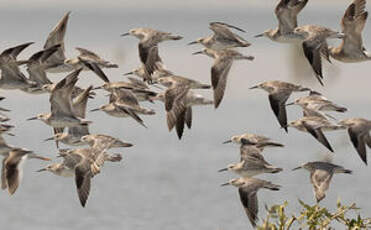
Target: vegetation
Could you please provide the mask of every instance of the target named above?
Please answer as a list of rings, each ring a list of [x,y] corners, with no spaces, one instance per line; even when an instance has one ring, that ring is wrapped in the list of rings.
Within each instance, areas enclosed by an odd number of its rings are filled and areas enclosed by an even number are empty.
[[[257,227],[258,230],[281,230],[298,229],[321,230],[330,230],[335,229],[334,225],[341,225],[345,227],[341,229],[357,230],[360,229],[371,229],[371,218],[365,218],[363,219],[359,213],[359,210],[354,203],[348,206],[342,204],[338,199],[337,208],[334,212],[329,211],[327,208],[321,207],[317,204],[312,206],[307,204],[300,200],[298,201],[302,207],[299,215],[289,215],[284,212],[288,204],[287,202],[281,205],[275,205],[270,208],[266,207],[267,213],[267,217],[263,220],[262,225]]]

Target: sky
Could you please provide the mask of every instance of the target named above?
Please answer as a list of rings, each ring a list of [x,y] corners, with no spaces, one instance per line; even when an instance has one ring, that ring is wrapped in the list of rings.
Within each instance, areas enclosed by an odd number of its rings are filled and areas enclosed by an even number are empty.
[[[239,7],[246,7],[250,5],[265,7],[271,7],[272,3],[277,1],[273,0],[201,0],[189,0],[185,1],[163,0],[105,0],[103,5],[101,0],[83,0],[79,1],[73,0],[16,0],[18,1],[10,0],[0,0],[2,8],[10,9],[25,8],[29,9],[62,8],[60,7],[73,9],[77,8],[96,9],[108,8],[118,10],[132,8],[143,8],[154,9],[158,8],[165,9],[163,8],[174,9],[185,9],[183,10],[206,8],[210,7],[223,9]],[[347,3],[351,1],[343,0],[312,0],[310,4],[316,5],[320,5],[324,7],[330,7],[334,5]]]

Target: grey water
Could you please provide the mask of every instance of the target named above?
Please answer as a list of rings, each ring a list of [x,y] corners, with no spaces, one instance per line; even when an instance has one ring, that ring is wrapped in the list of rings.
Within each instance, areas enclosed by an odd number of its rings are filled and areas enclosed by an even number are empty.
[[[303,171],[291,172],[291,169],[305,162],[323,159],[327,151],[309,135],[291,129],[287,135],[280,128],[270,108],[265,92],[247,90],[249,87],[261,81],[279,79],[309,86],[325,94],[328,98],[348,107],[349,113],[336,115],[339,119],[349,117],[371,117],[370,63],[350,64],[335,63],[325,65],[325,87],[319,86],[302,57],[294,54],[301,49],[274,43],[266,39],[254,39],[254,35],[277,25],[271,9],[250,7],[241,9],[184,11],[178,10],[98,10],[70,9],[38,10],[6,9],[0,10],[1,49],[27,41],[36,41],[34,45],[20,55],[25,58],[42,48],[47,35],[62,15],[68,10],[72,11],[65,42],[67,56],[77,55],[74,46],[87,48],[120,65],[118,70],[105,70],[111,81],[124,80],[123,74],[139,66],[136,38],[122,38],[118,35],[136,27],[148,26],[183,35],[183,41],[161,43],[160,52],[167,67],[178,74],[209,83],[212,60],[207,57],[190,55],[202,47],[187,47],[187,43],[210,33],[207,28],[209,21],[223,21],[247,29],[248,33],[242,35],[254,44],[242,52],[257,57],[252,63],[236,62],[231,71],[224,100],[218,110],[208,107],[194,109],[194,122],[191,130],[186,130],[182,141],[178,141],[175,132],[168,133],[163,105],[159,103],[143,105],[156,109],[156,116],[142,116],[149,129],[138,126],[132,119],[117,119],[98,112],[88,113],[87,119],[92,120],[91,132],[108,134],[135,144],[132,148],[111,151],[123,154],[123,162],[116,164],[107,163],[101,173],[93,179],[91,192],[86,209],[80,206],[73,180],[35,171],[45,166],[44,162],[30,160],[26,163],[23,181],[15,195],[11,197],[4,191],[0,194],[1,220],[2,229],[214,229],[227,229],[250,228],[235,188],[222,188],[218,185],[236,176],[228,173],[217,173],[217,170],[239,160],[239,150],[237,146],[220,144],[232,135],[249,132],[266,135],[287,145],[282,149],[268,149],[264,154],[268,161],[285,169],[283,173],[259,177],[283,185],[280,192],[260,191],[258,197],[260,204],[260,217],[267,215],[263,206],[289,201],[288,213],[299,211],[298,198],[314,205],[314,200],[308,172]],[[325,199],[320,204],[333,210],[339,197],[346,205],[355,202],[361,209],[361,213],[369,215],[371,211],[371,204],[368,200],[371,190],[369,177],[371,170],[363,164],[353,148],[345,130],[327,134],[335,150],[333,162],[353,170],[353,175],[335,175]],[[53,134],[51,128],[38,121],[25,121],[30,117],[50,109],[47,95],[34,96],[15,91],[0,91],[7,99],[0,105],[10,109],[11,124],[15,125],[15,137],[5,137],[10,144],[31,149],[40,154],[55,158],[57,149],[54,143],[41,141]],[[324,24],[332,28],[340,29],[339,21],[346,6],[332,8],[307,7],[300,18],[301,23]],[[84,87],[103,83],[92,74],[84,71],[78,84]],[[88,109],[93,109],[107,102],[104,92],[98,92],[97,98],[88,102]],[[371,47],[371,25],[367,24],[364,33],[365,47]],[[289,121],[300,117],[300,109],[293,107],[288,110]],[[48,75],[54,81],[61,79],[64,74]],[[199,91],[211,98],[211,92]],[[290,100],[301,94],[294,94]]]

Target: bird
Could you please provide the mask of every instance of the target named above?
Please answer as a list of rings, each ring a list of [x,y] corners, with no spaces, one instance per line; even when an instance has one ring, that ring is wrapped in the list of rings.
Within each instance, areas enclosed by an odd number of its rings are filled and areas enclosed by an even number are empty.
[[[343,39],[341,44],[337,47],[329,47],[329,52],[330,56],[336,60],[347,63],[351,63],[367,61],[371,60],[371,55],[367,51],[363,45],[362,36],[363,31],[368,17],[368,13],[365,9],[366,5],[366,0],[354,0],[349,6],[346,10],[341,22],[342,31],[345,35]]]
[[[172,122],[176,123],[175,127],[177,132],[178,138],[181,139],[184,129],[184,123],[190,130],[192,126],[193,115],[193,111],[192,107],[197,106],[212,105],[213,101],[206,98],[202,95],[195,92],[189,89],[184,90],[188,90],[187,94],[183,97],[177,99],[173,103],[173,105],[177,106],[177,100],[179,100],[183,104],[179,108],[175,109],[170,109],[167,116],[170,132],[173,126]],[[165,103],[166,91],[165,92],[159,93],[154,97],[152,97],[152,100],[157,100],[161,101]],[[168,97],[173,95],[168,93]],[[179,123],[183,122],[183,124]],[[173,96],[177,97],[176,95]]]
[[[101,134],[89,134],[82,137],[81,136],[81,141],[88,144],[90,147],[95,148],[99,148],[100,145],[106,145],[107,143],[111,144],[109,146],[109,148],[114,148],[131,147],[134,145],[133,144],[125,142],[122,141],[118,139],[107,135]]]
[[[269,29],[260,34],[259,34],[254,37],[266,37],[276,42],[286,43],[290,43],[297,42],[293,38],[294,35],[292,33],[298,25],[297,20],[297,16],[307,4],[309,0],[280,0],[275,9],[275,14],[278,20],[278,28],[274,29]]]
[[[118,162],[116,161],[121,161],[122,157],[120,156],[112,156],[106,153],[106,151],[110,146],[113,143],[111,142],[99,146],[99,148],[86,148],[70,150],[60,150],[60,155],[63,159],[63,163],[55,163],[39,170],[37,172],[47,171],[51,172],[56,175],[60,176],[69,177],[74,176],[78,195],[82,207],[85,207],[87,200],[89,196],[91,184],[91,179],[100,172],[104,162],[108,160]]]
[[[20,148],[12,148],[4,158],[2,164],[2,189],[8,189],[9,194],[12,195],[15,193],[21,182],[23,173],[22,174],[23,169],[22,165],[27,158],[32,159],[32,158],[47,161],[51,161],[51,159],[34,154],[32,151]]]
[[[310,162],[303,164],[302,165],[298,167],[293,169],[293,170],[304,169],[308,170],[310,173],[310,179],[314,189],[314,192],[317,203],[324,199],[326,195],[326,192],[329,188],[330,183],[332,178],[334,174],[339,173],[351,174],[353,172],[352,171],[341,166],[337,165],[327,162],[315,161],[317,162]]]
[[[347,119],[341,120],[338,124],[347,128],[350,139],[354,147],[357,151],[359,155],[363,162],[367,165],[367,158],[366,143],[369,148],[371,148],[371,138],[369,133],[371,129],[371,121],[363,118],[349,118]]]
[[[293,105],[298,105],[304,109],[314,110],[319,111],[332,111],[344,113],[348,110],[347,108],[336,104],[331,101],[325,97],[321,94],[315,91],[310,91],[309,95],[304,97],[301,97],[295,100],[294,102],[286,104],[286,106]]]
[[[56,52],[51,55],[51,57],[46,60],[46,64],[50,67],[46,69],[46,72],[55,73],[61,73],[73,71],[73,69],[70,65],[66,65],[65,62],[66,58],[65,53],[65,49],[64,38],[66,33],[68,21],[70,16],[71,12],[68,12],[64,14],[64,15],[53,29],[49,34],[44,45],[44,49],[47,49],[56,45],[60,45],[60,46]]]
[[[234,60],[250,60],[250,61],[254,60],[254,56],[246,56],[234,50],[228,49],[217,51],[210,49],[205,48],[201,51],[193,53],[193,55],[204,54],[211,57],[215,60],[213,65],[211,69],[211,81],[214,92],[214,108],[218,108],[224,96],[225,88],[226,90],[227,78],[228,74],[231,68],[232,64]]]
[[[245,32],[245,31],[239,28],[229,24],[221,22],[213,22],[209,23],[209,28],[215,33],[212,35],[207,37],[203,37],[198,39],[195,41],[188,43],[188,45],[201,44],[205,47],[210,49],[217,50],[221,50],[230,48],[243,47],[249,47],[251,44],[241,37],[230,30],[230,28],[235,29],[241,32]]]
[[[151,77],[155,70],[160,69],[158,65],[162,66],[162,61],[159,55],[158,44],[164,41],[171,40],[180,40],[184,37],[177,35],[173,35],[170,33],[157,30],[150,28],[135,28],[128,31],[120,36],[126,36],[130,35],[135,37],[139,39],[140,41],[138,45],[139,55],[141,61],[144,66],[145,74],[145,80],[151,82],[152,81]]]
[[[281,186],[272,183],[268,181],[256,178],[246,177],[242,178],[233,179],[228,182],[221,185],[222,186],[232,185],[238,188],[240,199],[243,206],[246,214],[254,229],[258,220],[258,204],[257,193],[261,188],[268,189],[274,191],[279,191]]]
[[[45,70],[48,69],[48,64],[46,64],[46,61],[60,48],[60,44],[58,44],[42,50],[32,55],[28,60],[26,64],[27,66],[27,71],[29,74],[29,79],[37,84],[35,86],[23,89],[24,91],[35,94],[47,93],[48,92],[45,87],[42,86],[46,85],[53,84],[49,79]]]
[[[62,132],[54,134],[52,137],[45,139],[45,141],[55,140],[58,148],[58,143],[61,142],[67,145],[74,146],[80,146],[85,144],[85,143],[81,141],[81,137],[90,134],[89,131],[88,125],[76,125],[78,126],[68,127],[68,132]],[[80,118],[85,119],[86,115],[86,109],[90,91],[92,90],[93,86],[90,86],[75,98],[73,99],[72,106],[73,112]]]
[[[87,125],[91,123],[91,121],[87,121],[79,118],[73,110],[72,105],[72,91],[74,86],[78,80],[78,76],[81,71],[81,69],[73,72],[57,83],[52,92],[50,96],[49,101],[51,105],[51,113],[45,113],[39,114],[35,117],[32,117],[26,120],[41,120],[46,124],[53,127],[55,133],[63,132],[61,130],[65,127],[69,127],[81,125]]]
[[[138,115],[139,114],[152,115],[156,114],[154,110],[145,108],[140,105],[136,97],[133,93],[128,90],[124,89],[112,89],[113,93],[111,94],[109,104],[102,105],[98,108],[91,110],[92,112],[97,111],[103,111],[109,115],[116,117],[131,117],[144,127],[146,127],[143,121]]]
[[[323,132],[324,131],[331,131],[343,129],[345,128],[343,125],[335,124],[324,118],[316,116],[306,116],[296,120],[289,123],[288,123],[287,127],[293,127],[300,131],[309,133],[322,144],[328,149],[332,152],[334,152],[334,151]]]
[[[163,75],[159,76],[155,82],[154,80],[154,83],[158,83],[167,88],[169,88],[177,84],[187,84],[192,89],[210,89],[211,87],[211,85],[203,83],[199,81],[189,78],[182,76],[176,75],[170,72],[164,72]]]
[[[241,176],[242,177],[251,177],[262,174],[263,173],[272,173],[272,174],[281,172],[284,169],[277,167],[276,167],[267,162],[261,154],[257,152],[250,151],[244,156],[243,160],[238,163],[234,164],[230,164],[225,168],[219,170],[218,172],[231,171]]]
[[[344,33],[338,32],[322,26],[314,25],[306,25],[304,26],[296,27],[293,32],[295,39],[302,41],[302,45],[305,57],[306,57],[314,72],[314,74],[317,79],[322,86],[324,85],[322,80],[323,78],[321,54],[325,57],[327,61],[331,62],[330,60],[330,56],[328,48],[327,39],[341,39],[345,37]]]
[[[0,67],[1,71],[0,88],[9,90],[14,89],[24,89],[36,86],[36,83],[28,79],[20,70],[19,65],[25,63],[22,61],[17,61],[17,57],[22,51],[34,43],[32,42],[28,42],[23,44],[12,47],[5,50],[0,54]]]
[[[276,81],[270,81],[264,82],[249,88],[252,89],[261,89],[268,92],[270,104],[273,111],[278,120],[281,127],[285,129],[286,132],[288,132],[287,125],[287,121],[286,102],[290,96],[294,92],[299,92],[310,91],[311,89],[304,87],[300,85],[296,85],[291,83],[280,81],[274,80]]]
[[[224,141],[223,144],[233,143],[243,145],[247,143],[248,144],[258,145],[259,146],[264,148],[265,147],[284,147],[284,145],[283,144],[271,141],[271,139],[262,135],[260,135],[249,133],[244,133],[244,134],[232,136],[229,140]]]

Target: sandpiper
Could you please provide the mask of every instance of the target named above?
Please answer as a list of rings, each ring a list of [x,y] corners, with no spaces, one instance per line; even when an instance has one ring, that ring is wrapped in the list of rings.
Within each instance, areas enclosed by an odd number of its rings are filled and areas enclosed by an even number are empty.
[[[332,152],[334,152],[330,144],[324,134],[323,131],[331,131],[343,129],[345,128],[345,126],[336,124],[333,123],[328,120],[321,117],[315,116],[306,116],[302,118],[295,121],[290,122],[287,126],[289,127],[293,127],[299,130],[299,131],[308,132],[322,144]]]
[[[7,188],[10,195],[13,195],[16,191],[20,184],[22,179],[23,170],[22,166],[24,161],[28,158],[32,159],[33,158],[42,160],[46,161],[50,161],[51,159],[37,155],[31,151],[19,148],[13,148],[7,155],[3,160],[2,173],[2,190]]]
[[[118,139],[107,135],[101,134],[91,134],[81,137],[81,141],[88,144],[90,147],[95,148],[102,148],[99,146],[110,144],[109,147],[110,148],[114,148],[131,147],[134,145],[133,144],[125,142],[122,141]]]
[[[302,97],[297,99],[294,102],[286,104],[289,105],[298,105],[305,109],[321,111],[334,111],[343,113],[347,111],[347,108],[338,105],[329,100],[321,94],[315,91],[311,91],[309,95],[309,96]]]
[[[221,50],[230,48],[241,47],[249,47],[251,44],[244,39],[238,35],[232,32],[229,28],[235,29],[241,31],[241,32],[245,32],[245,31],[237,27],[221,22],[212,22],[209,24],[209,28],[215,33],[212,35],[207,37],[203,37],[198,39],[195,41],[188,44],[189,45],[198,44],[202,44],[204,47],[215,50]]]
[[[339,32],[334,31],[328,28],[322,26],[312,25],[306,25],[295,28],[294,32],[296,39],[303,41],[302,45],[304,53],[313,70],[318,81],[323,87],[323,77],[322,68],[321,53],[325,57],[327,61],[331,62],[329,57],[330,57],[328,48],[327,39],[336,39],[336,38],[340,39],[344,38],[344,34]]]
[[[54,52],[55,53],[60,47],[59,43],[58,45],[52,46],[46,49],[40,51],[34,54],[28,59],[27,64],[27,71],[29,74],[29,79],[37,84],[35,87],[26,88],[23,90],[30,93],[37,94],[46,93],[47,91],[43,86],[46,84],[53,84],[49,79],[45,71],[48,67],[48,63],[47,65],[46,62],[51,56]]]
[[[311,182],[313,185],[315,196],[317,203],[321,201],[321,200],[325,198],[326,194],[325,194],[329,187],[333,174],[340,173],[352,174],[352,171],[344,168],[344,167],[327,162],[322,162],[318,161],[316,162],[309,162],[302,165],[298,167],[293,169],[293,170],[302,169],[302,168],[308,170],[311,174],[310,173],[310,178]]]
[[[61,142],[67,145],[76,146],[84,145],[85,143],[81,141],[81,137],[82,137],[89,134],[89,130],[88,125],[76,125],[78,126],[68,127],[68,132],[66,133],[67,132],[56,133],[53,137],[45,139],[45,141],[53,140],[57,141],[56,142],[58,148],[58,143]],[[91,86],[86,89],[79,95],[75,98],[73,100],[72,106],[73,110],[76,115],[77,116],[83,119],[85,119],[86,115],[86,109],[87,103],[89,96],[90,91],[92,90],[93,86]]]
[[[244,159],[238,163],[234,164],[230,164],[225,168],[219,170],[218,172],[231,171],[243,177],[251,177],[265,173],[272,173],[272,174],[281,172],[284,169],[277,167],[276,167],[267,162],[261,154],[256,152],[249,152],[251,153],[245,155]]]
[[[179,40],[183,38],[182,36],[174,35],[170,33],[156,30],[149,28],[136,28],[132,29],[127,33],[122,34],[121,36],[125,36],[130,35],[134,36],[140,40],[138,47],[140,59],[143,64],[145,68],[145,74],[147,80],[151,82],[151,76],[155,70],[159,69],[158,64],[163,62],[159,56],[158,47],[159,43],[164,41],[171,40]]]
[[[351,141],[353,145],[357,151],[363,162],[367,165],[367,158],[366,143],[369,148],[371,148],[371,138],[369,133],[371,129],[371,121],[363,118],[352,118],[348,119],[345,119],[339,122],[339,125],[344,126],[348,128],[348,133],[350,137]]]
[[[281,0],[278,4],[275,9],[275,13],[279,23],[278,28],[274,29],[269,29],[262,33],[255,36],[256,37],[267,37],[273,41],[285,43],[292,43],[296,41],[292,37],[292,33],[298,25],[297,20],[297,16],[306,5],[309,0]]]
[[[243,145],[243,144],[248,142],[253,144],[256,145],[269,142],[271,144],[268,146],[277,147],[284,147],[284,145],[276,142],[272,142],[271,139],[262,135],[260,135],[249,133],[244,133],[244,134],[232,136],[230,139],[231,140],[224,141],[223,144],[232,143],[239,144]]]
[[[175,125],[177,132],[178,138],[181,139],[184,129],[184,125],[185,123],[190,130],[192,126],[193,113],[192,106],[200,106],[209,105],[213,104],[213,101],[206,98],[203,95],[195,93],[195,92],[189,89],[184,88],[183,90],[188,90],[186,95],[183,97],[180,92],[183,89],[179,88],[179,95],[173,95],[173,93],[166,91],[158,94],[151,99],[155,100],[159,100],[165,103],[166,92],[168,92],[167,96],[168,98],[168,103],[175,103],[176,105],[173,110],[172,105],[170,110],[167,112],[169,113],[167,116],[169,128],[170,132]],[[169,97],[179,97],[173,101],[175,102],[171,102],[172,99],[169,99]],[[176,104],[180,102],[180,106]],[[184,124],[180,124],[181,121]]]
[[[74,86],[78,80],[78,76],[81,71],[81,69],[78,70],[68,75],[55,86],[51,94],[49,99],[51,106],[51,113],[46,113],[40,114],[35,117],[30,118],[27,120],[40,120],[44,122],[44,123],[53,127],[56,133],[61,132],[59,129],[66,127],[69,127],[81,125],[87,125],[92,122],[83,120],[77,116],[73,110],[72,105],[72,91]]]
[[[362,32],[365,26],[368,17],[368,13],[365,9],[366,5],[366,0],[354,0],[347,9],[341,21],[342,31],[345,35],[341,44],[339,47],[330,47],[329,49],[331,57],[339,61],[350,63],[366,61],[371,60],[371,55],[368,53],[363,45],[362,36]]]
[[[262,89],[267,92],[268,91],[270,104],[273,111],[278,120],[281,127],[287,132],[287,123],[286,102],[290,96],[293,92],[297,92],[310,91],[310,89],[297,85],[281,81],[268,81],[259,84],[250,88],[251,89]]]
[[[109,104],[103,105],[96,109],[90,111],[103,111],[109,115],[116,117],[131,117],[138,122],[142,126],[146,127],[142,119],[138,115],[138,113],[148,115],[154,115],[156,111],[144,108],[140,106],[138,101],[134,94],[128,90],[122,89],[113,89],[113,93],[111,94]]]
[[[67,28],[70,12],[67,12],[57,24],[49,34],[46,41],[44,45],[44,49],[46,49],[56,45],[60,45],[60,46],[56,52],[51,55],[51,56],[46,62],[49,67],[50,68],[46,69],[47,72],[56,73],[69,72],[74,70],[71,66],[65,64],[66,57],[65,56],[65,50],[64,39]]]
[[[204,54],[215,59],[214,63],[211,69],[211,79],[212,85],[214,92],[214,105],[217,109],[223,98],[226,87],[228,74],[231,68],[232,64],[234,60],[250,60],[250,61],[254,60],[254,56],[246,56],[234,50],[227,49],[225,50],[217,51],[210,49],[203,49],[202,51],[196,52],[192,54]]]
[[[30,80],[20,71],[19,66],[20,63],[16,60],[19,53],[32,44],[34,42],[29,42],[13,47],[9,48],[3,51],[0,55],[0,67],[1,71],[0,88],[5,89],[25,89],[36,86],[36,83]]]
[[[271,182],[255,178],[250,178],[247,177],[243,178],[233,179],[226,183],[221,186],[232,185],[238,188],[240,199],[245,211],[245,212],[254,228],[256,227],[256,223],[258,219],[258,204],[257,193],[261,188],[270,189],[268,190],[278,191],[281,186],[271,183]]]

